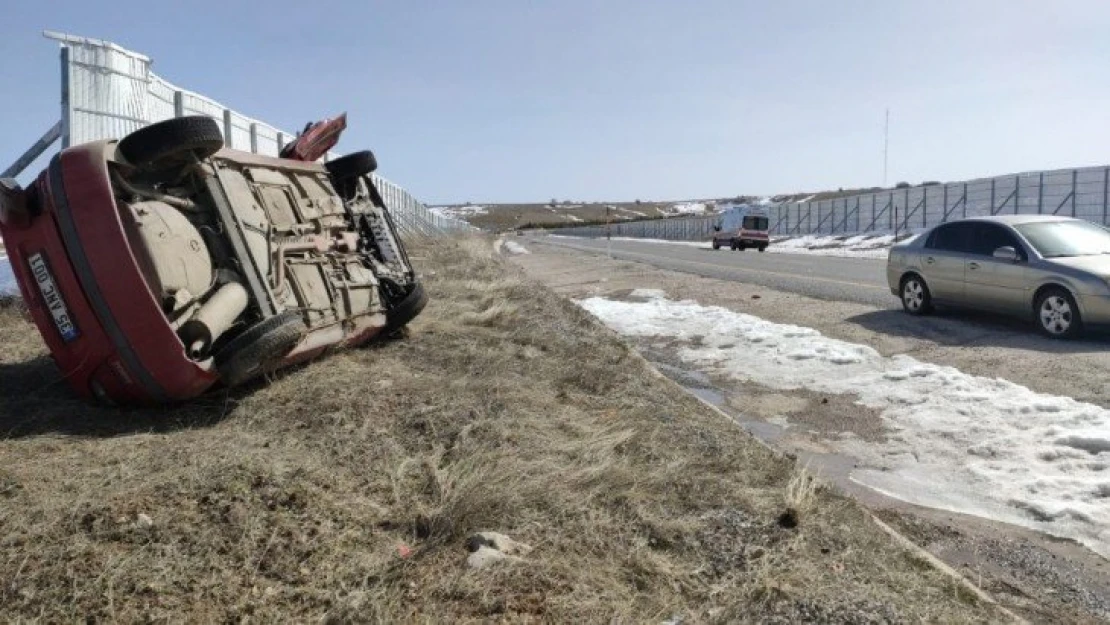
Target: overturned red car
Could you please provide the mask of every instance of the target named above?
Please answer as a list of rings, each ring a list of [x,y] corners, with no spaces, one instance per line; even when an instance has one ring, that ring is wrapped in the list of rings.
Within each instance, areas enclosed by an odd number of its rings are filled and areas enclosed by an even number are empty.
[[[377,163],[368,150],[322,164],[225,150],[218,124],[206,117],[181,117],[147,126],[119,140],[98,141],[63,150],[26,190],[11,180],[0,181],[0,229],[19,288],[38,328],[69,385],[83,397],[116,404],[154,404],[196,397],[218,383],[233,387],[274,369],[309,359],[332,347],[357,345],[401,328],[421,312],[427,300],[371,175]]]

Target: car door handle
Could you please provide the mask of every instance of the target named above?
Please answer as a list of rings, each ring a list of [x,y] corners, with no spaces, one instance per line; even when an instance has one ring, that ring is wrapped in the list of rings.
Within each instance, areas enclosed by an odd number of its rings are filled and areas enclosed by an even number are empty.
[[[929,264],[933,264],[935,263],[935,259],[932,257],[927,257],[926,259],[926,263]]]
[[[969,262],[967,267],[971,270],[975,270],[979,268],[980,267],[978,263],[974,262]]]

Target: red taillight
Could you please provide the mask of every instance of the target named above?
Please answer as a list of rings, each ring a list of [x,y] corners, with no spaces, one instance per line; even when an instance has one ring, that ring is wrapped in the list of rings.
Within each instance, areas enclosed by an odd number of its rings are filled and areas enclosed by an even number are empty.
[[[25,227],[29,225],[31,220],[31,213],[28,208],[27,195],[14,179],[6,178],[0,180],[0,223],[6,226]]]

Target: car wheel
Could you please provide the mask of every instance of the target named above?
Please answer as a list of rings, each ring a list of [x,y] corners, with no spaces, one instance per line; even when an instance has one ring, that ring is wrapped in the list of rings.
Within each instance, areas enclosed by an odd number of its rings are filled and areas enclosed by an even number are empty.
[[[736,241],[732,241],[730,245],[730,249],[734,251],[738,250],[738,245]]]
[[[264,320],[249,328],[231,340],[214,355],[215,365],[222,382],[227,386],[237,386],[269,370],[299,342],[307,329],[300,312],[287,311]]]
[[[737,247],[738,250],[741,251],[745,251],[747,246],[742,243],[739,243]]]
[[[1082,322],[1078,308],[1074,299],[1070,293],[1062,288],[1054,287],[1044,290],[1037,298],[1035,304],[1035,320],[1040,331],[1047,336],[1054,338],[1072,338],[1080,334],[1082,330]]]
[[[118,149],[125,159],[137,168],[150,171],[163,170],[189,163],[193,158],[204,159],[214,154],[223,147],[224,141],[218,124],[211,118],[203,116],[191,116],[170,119],[147,126],[129,134],[119,141]]]
[[[387,335],[396,332],[416,317],[425,307],[428,301],[428,297],[424,288],[421,283],[415,282],[411,291],[400,301],[386,311],[386,325],[383,331]]]
[[[719,250],[720,248],[720,244],[718,240],[714,239],[712,242],[712,249],[715,250]]]
[[[928,288],[923,279],[919,276],[911,274],[903,279],[900,290],[901,294],[901,299],[904,310],[908,313],[914,315],[921,315],[926,314],[932,311],[932,306],[931,295]]]
[[[758,249],[759,252],[765,252],[766,248],[765,244],[764,246],[760,246]]]
[[[377,169],[377,163],[374,155],[369,149],[341,157],[325,163],[325,167],[334,179],[341,180],[364,175],[371,173]]]

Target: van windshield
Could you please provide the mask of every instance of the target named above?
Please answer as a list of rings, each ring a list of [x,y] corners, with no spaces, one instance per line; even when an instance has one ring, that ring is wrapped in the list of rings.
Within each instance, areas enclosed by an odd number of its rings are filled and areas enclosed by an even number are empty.
[[[768,218],[760,216],[745,216],[742,223],[742,228],[746,230],[767,230],[768,226]]]

